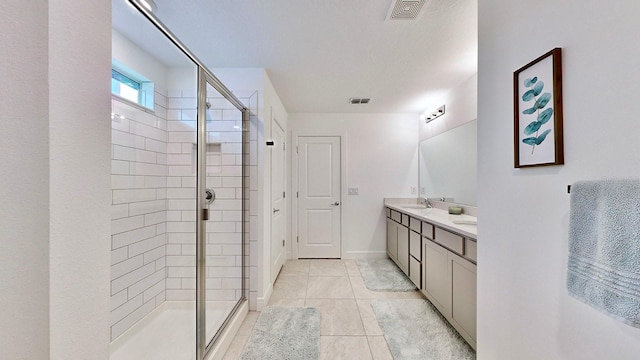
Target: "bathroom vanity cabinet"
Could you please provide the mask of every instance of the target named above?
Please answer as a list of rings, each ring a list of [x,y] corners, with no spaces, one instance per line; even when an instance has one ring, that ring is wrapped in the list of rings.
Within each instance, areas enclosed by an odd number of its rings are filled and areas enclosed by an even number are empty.
[[[477,278],[476,274],[477,250],[476,238],[466,231],[455,232],[456,225],[445,221],[448,217],[445,211],[434,209],[429,217],[404,212],[397,207],[387,209],[387,254],[417,286],[427,298],[474,349],[476,345],[476,300]]]
[[[409,215],[401,213],[395,210],[387,209],[387,254],[406,275],[410,277],[409,270]],[[420,287],[420,281],[418,281],[416,286]]]
[[[397,263],[397,253],[398,255],[397,244],[398,239],[397,230],[398,226],[395,221],[388,217],[387,220],[387,254],[393,261]]]
[[[423,269],[424,286],[423,293],[442,314],[475,349],[476,343],[476,291],[477,287],[476,264],[452,250],[428,239],[424,245],[425,259]]]

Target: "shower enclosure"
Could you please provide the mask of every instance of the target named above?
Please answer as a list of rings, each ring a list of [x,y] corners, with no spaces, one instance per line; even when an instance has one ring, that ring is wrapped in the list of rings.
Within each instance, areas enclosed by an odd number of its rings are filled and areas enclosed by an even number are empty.
[[[248,296],[249,163],[249,131],[253,117],[250,109],[256,101],[254,93],[238,98],[228,89],[147,9],[137,1],[113,0],[112,139],[112,199],[111,360],[142,359],[200,360],[206,358],[225,328],[246,304]]]

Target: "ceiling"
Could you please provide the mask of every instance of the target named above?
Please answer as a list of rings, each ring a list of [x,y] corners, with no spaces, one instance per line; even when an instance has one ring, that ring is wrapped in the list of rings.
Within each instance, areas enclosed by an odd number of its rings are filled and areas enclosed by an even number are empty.
[[[210,69],[229,67],[236,68],[260,67],[265,68],[287,111],[291,113],[419,113],[439,106],[438,99],[477,72],[477,0],[428,0],[417,20],[384,20],[393,0],[193,0],[189,1],[155,0],[157,7],[156,16]],[[120,19],[126,16],[114,3],[114,26],[138,43],[148,41],[148,34]],[[348,100],[352,97],[372,98],[367,105],[351,105]]]

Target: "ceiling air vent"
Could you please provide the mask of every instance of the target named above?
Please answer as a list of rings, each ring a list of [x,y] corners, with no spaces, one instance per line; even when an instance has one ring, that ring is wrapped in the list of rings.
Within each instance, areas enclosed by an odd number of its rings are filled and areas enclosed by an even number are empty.
[[[415,20],[418,16],[427,0],[393,0],[386,18],[388,20]]]
[[[370,102],[370,98],[350,98],[349,101],[352,104],[366,104]]]

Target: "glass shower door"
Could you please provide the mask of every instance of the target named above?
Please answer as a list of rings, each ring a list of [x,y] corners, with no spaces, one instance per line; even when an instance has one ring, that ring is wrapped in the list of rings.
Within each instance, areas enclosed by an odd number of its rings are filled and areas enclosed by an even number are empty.
[[[248,175],[245,171],[246,150],[245,141],[246,126],[244,108],[232,98],[226,98],[216,88],[216,80],[203,71],[200,78],[205,85],[205,90],[200,99],[204,112],[198,120],[203,120],[203,131],[199,134],[201,161],[199,165],[205,171],[199,175],[200,186],[204,188],[202,238],[198,246],[198,262],[199,270],[198,286],[204,290],[200,291],[198,309],[206,315],[199,319],[198,328],[207,345],[205,349],[206,353],[245,297],[243,288],[244,230],[246,226],[244,208],[248,192],[244,189],[248,182]]]
[[[247,298],[248,230],[248,137],[246,132],[249,112],[240,100],[235,96],[138,0],[113,0],[113,28],[114,80],[141,92],[138,103],[115,94],[112,118],[113,140],[113,201],[114,205],[112,287],[112,360],[152,359],[157,360],[202,360],[208,355],[218,337]],[[139,81],[139,85],[130,86],[133,80]]]

